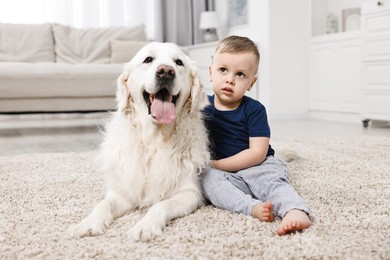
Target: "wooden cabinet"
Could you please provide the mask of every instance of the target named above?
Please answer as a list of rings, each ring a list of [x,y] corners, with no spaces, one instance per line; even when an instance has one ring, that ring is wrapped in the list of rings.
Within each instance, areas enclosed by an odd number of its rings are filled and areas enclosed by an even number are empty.
[[[310,56],[309,82],[310,90],[310,111],[313,117],[321,113],[329,113],[328,117],[333,117],[337,116],[342,120],[350,121],[354,120],[346,117],[355,115],[356,119],[359,113],[360,85],[361,80],[359,75],[361,74],[361,32],[354,32],[321,36],[316,37],[311,39]],[[345,118],[340,118],[343,113]],[[337,118],[328,118],[332,120]]]
[[[362,90],[361,114],[364,126],[368,126],[369,120],[379,120],[390,121],[390,0],[362,0],[362,25],[363,35],[362,39],[363,53]]]
[[[309,114],[311,118],[341,121],[348,122],[358,122],[360,119],[361,79],[362,69],[362,46],[361,41],[362,33],[360,27],[347,27],[342,25],[346,23],[348,12],[357,12],[361,6],[361,0],[311,0],[312,28],[312,36],[310,41],[309,54],[309,68],[308,72],[309,84]],[[329,33],[326,27],[329,22],[327,18],[328,15],[337,19],[337,28],[336,33]],[[359,14],[353,13],[353,18],[359,17]]]

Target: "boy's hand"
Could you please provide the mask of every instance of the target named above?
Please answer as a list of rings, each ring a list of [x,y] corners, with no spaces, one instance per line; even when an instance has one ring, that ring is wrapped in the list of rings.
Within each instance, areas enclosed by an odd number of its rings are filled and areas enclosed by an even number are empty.
[[[218,160],[212,160],[212,167],[217,169],[230,172],[234,172],[254,166],[259,164],[264,161],[265,157],[266,157],[269,145],[269,137],[250,137],[249,142],[250,143],[249,148],[238,153],[232,156]]]

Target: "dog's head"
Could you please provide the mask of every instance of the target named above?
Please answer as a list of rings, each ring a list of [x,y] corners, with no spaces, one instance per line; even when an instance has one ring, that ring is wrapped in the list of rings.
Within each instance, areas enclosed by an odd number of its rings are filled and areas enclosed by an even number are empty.
[[[176,45],[172,43],[168,43],[152,42],[142,48],[128,64],[126,64],[124,71],[118,79],[118,87],[117,94],[118,110],[127,113],[147,113],[152,119],[154,123],[161,124],[169,124],[174,122],[177,113],[180,113],[184,107],[188,107],[192,112],[199,111],[208,104],[207,95],[203,92],[203,88],[199,81],[197,71],[189,57],[185,55],[181,49]],[[190,101],[190,106],[184,105]]]

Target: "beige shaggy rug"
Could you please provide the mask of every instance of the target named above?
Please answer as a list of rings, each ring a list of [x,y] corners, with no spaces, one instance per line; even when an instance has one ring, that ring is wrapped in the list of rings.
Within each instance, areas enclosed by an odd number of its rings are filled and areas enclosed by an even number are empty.
[[[317,259],[390,259],[390,138],[366,137],[362,139],[325,140],[319,141],[285,140],[273,140],[272,144],[277,149],[292,149],[300,154],[302,158],[289,164],[290,180],[311,207],[316,219],[314,225],[305,231],[280,237],[275,233],[279,220],[272,223],[264,223],[247,216],[232,213],[209,206],[203,207],[191,215],[172,221],[161,237],[149,242],[134,242],[127,240],[126,233],[146,211],[134,211],[115,221],[103,236],[69,240],[62,236],[68,226],[82,220],[103,197],[103,185],[101,176],[96,172],[96,166],[91,164],[94,152],[20,155],[0,158],[0,259],[85,259],[89,258],[104,259],[276,259],[287,258],[300,259],[304,258]]]

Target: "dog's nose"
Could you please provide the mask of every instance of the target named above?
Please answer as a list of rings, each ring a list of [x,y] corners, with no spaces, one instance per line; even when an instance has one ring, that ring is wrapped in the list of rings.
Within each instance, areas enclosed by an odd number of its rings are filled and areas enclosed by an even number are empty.
[[[174,79],[175,75],[175,71],[173,67],[168,65],[161,65],[157,68],[157,72],[156,73],[158,77],[168,79]]]

